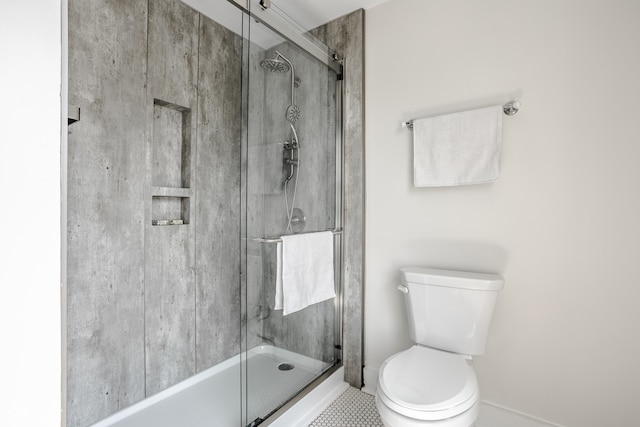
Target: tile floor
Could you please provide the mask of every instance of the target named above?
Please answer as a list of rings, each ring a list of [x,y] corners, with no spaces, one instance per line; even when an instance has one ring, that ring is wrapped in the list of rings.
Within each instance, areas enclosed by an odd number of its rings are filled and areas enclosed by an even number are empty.
[[[351,387],[341,395],[323,412],[308,426],[311,427],[384,427],[374,402],[374,397],[355,388]]]

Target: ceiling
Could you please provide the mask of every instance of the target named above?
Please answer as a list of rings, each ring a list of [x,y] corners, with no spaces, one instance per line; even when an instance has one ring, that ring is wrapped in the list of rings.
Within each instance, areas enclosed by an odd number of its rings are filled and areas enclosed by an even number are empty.
[[[340,17],[360,8],[368,9],[390,0],[271,0],[272,4],[276,6],[300,24],[304,29],[313,29],[334,19]]]
[[[272,9],[281,11],[305,30],[310,30],[349,13],[362,8],[367,9],[390,0],[271,0]],[[242,35],[242,20],[239,10],[226,0],[181,0],[185,3],[238,34]],[[272,46],[282,42],[282,38],[266,28],[256,26],[252,28],[251,38],[252,42],[266,49]],[[244,5],[246,0],[232,0]],[[257,4],[260,0],[249,0]]]

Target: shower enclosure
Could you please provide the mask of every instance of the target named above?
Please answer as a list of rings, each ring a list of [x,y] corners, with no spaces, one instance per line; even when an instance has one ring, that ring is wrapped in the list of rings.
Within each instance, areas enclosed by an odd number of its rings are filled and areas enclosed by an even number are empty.
[[[108,3],[102,0],[69,0],[69,102],[80,119],[69,125],[68,178],[66,420],[67,427],[94,425],[145,425],[140,418],[125,420],[126,408],[153,407],[160,397],[217,387],[217,394],[188,398],[215,409],[220,419],[202,421],[204,425],[258,426],[312,384],[342,365],[342,66],[336,55],[274,8],[265,9],[255,2],[187,0],[134,0]],[[330,230],[333,236],[335,297],[287,315],[275,306],[279,243],[282,236]],[[184,425],[199,425],[178,414]]]

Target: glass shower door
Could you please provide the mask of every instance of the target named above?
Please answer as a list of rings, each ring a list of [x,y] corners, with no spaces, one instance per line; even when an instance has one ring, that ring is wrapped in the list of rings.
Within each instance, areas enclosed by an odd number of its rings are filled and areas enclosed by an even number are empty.
[[[340,364],[341,355],[340,296],[341,274],[341,124],[340,67],[331,67],[298,45],[272,30],[255,15],[250,21],[244,48],[246,121],[244,192],[246,232],[244,298],[246,317],[243,327],[246,359],[244,374],[245,425],[255,426],[284,405],[325,372]],[[336,295],[302,308],[289,306],[293,296],[292,288],[309,286],[309,274],[294,284],[286,273],[298,268],[286,254],[293,244],[289,236],[319,238],[317,232],[324,232],[325,248],[311,247],[306,255],[314,259],[328,258],[333,275],[325,269],[312,277],[332,275],[330,284]]]

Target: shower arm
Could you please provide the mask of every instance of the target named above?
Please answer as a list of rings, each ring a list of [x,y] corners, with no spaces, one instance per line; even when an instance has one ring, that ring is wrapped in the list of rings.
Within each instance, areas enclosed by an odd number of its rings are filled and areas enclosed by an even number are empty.
[[[291,61],[289,61],[286,57],[276,50],[275,52],[277,56],[284,60],[290,67],[291,75],[291,105],[295,105],[295,74],[294,67]]]

